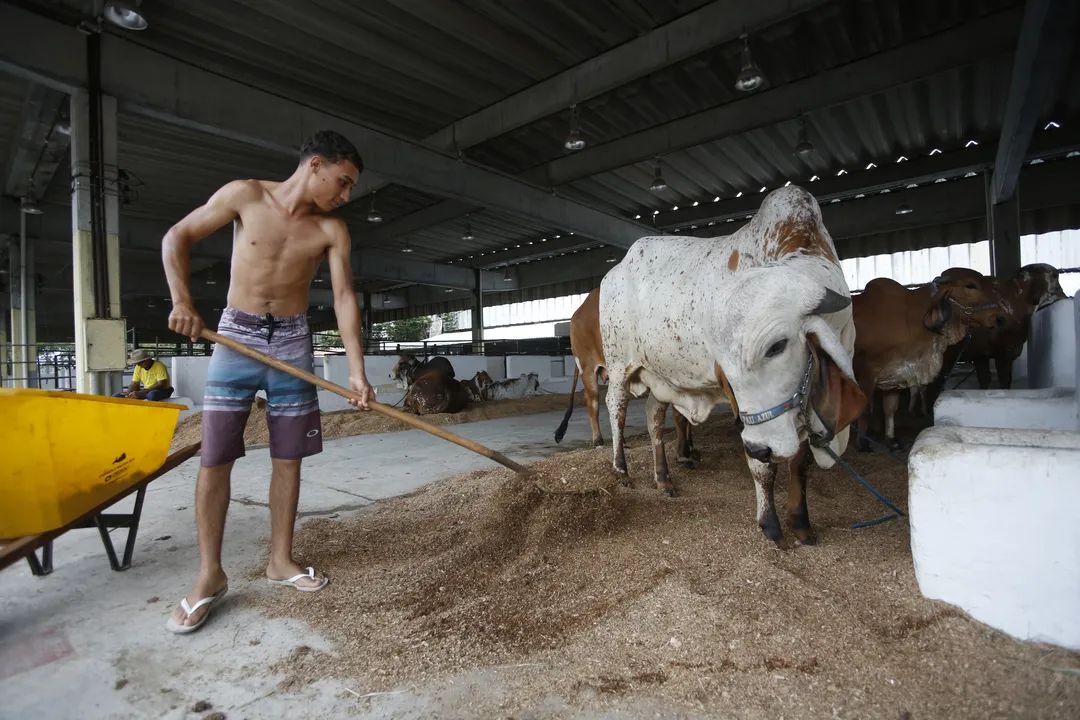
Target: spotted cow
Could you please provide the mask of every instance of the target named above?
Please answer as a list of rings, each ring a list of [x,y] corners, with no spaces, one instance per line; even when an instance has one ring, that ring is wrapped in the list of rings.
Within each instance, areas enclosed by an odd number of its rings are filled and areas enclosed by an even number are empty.
[[[633,244],[622,261],[608,272],[601,282],[599,304],[601,340],[610,378],[605,402],[610,412],[615,472],[627,473],[621,433],[629,397],[648,395],[649,431],[655,445],[660,442],[664,403],[670,403],[693,424],[702,423],[725,397],[740,414],[746,459],[757,490],[757,521],[765,536],[782,546],[786,545],[773,503],[773,484],[779,462],[790,468],[788,512],[797,539],[804,544],[816,542],[806,506],[806,472],[811,456],[820,467],[831,467],[847,447],[849,426],[862,413],[866,400],[850,368],[855,339],[850,295],[831,237],[822,223],[819,203],[803,188],[789,186],[769,193],[751,222],[725,237],[643,237]],[[653,465],[658,485],[668,482],[661,465]]]

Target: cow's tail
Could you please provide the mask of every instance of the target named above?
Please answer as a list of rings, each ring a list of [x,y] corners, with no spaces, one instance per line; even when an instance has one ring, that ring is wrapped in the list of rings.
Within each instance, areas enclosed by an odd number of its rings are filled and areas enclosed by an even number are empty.
[[[554,438],[557,443],[561,442],[567,429],[574,407],[574,399],[580,371],[575,361],[575,367],[569,402],[569,406],[562,421],[555,432]]]

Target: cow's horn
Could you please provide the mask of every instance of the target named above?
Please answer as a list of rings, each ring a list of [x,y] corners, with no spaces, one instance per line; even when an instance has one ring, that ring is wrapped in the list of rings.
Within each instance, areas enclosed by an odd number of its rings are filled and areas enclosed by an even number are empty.
[[[850,305],[851,299],[840,294],[826,287],[824,296],[815,309],[812,314],[817,315],[834,313],[844,309]]]

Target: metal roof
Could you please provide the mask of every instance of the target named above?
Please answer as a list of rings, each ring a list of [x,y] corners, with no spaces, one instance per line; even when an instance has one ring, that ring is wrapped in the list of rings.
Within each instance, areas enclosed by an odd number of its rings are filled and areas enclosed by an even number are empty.
[[[122,35],[127,40],[270,92],[420,142],[459,120],[710,4],[707,0],[547,0],[543,3],[495,0],[418,3],[402,0],[308,0],[174,0],[146,4],[148,29]],[[650,192],[655,162],[647,158],[554,187],[554,193],[621,217],[632,218],[775,188],[791,180],[814,190],[810,178],[865,172],[867,167],[964,147],[968,142],[995,143],[1000,134],[1013,63],[1012,49],[850,100],[804,111],[814,153],[805,158],[793,156],[799,124],[792,118],[662,155],[666,191]],[[1024,0],[830,0],[764,29],[750,29],[748,44],[769,88],[779,88],[912,44],[984,18],[1019,12]],[[131,179],[121,216],[174,223],[227,181],[240,177],[283,178],[293,169],[293,160],[243,144],[120,110],[119,163]],[[382,237],[376,230],[446,200],[394,183],[377,191],[374,201],[385,222],[380,226],[365,221],[373,198],[358,198],[340,211],[360,247],[399,252],[408,244],[413,259],[476,267],[499,267],[508,262],[544,262],[545,246],[578,247],[563,229],[483,208],[469,214],[473,238],[464,240],[465,213],[398,237]],[[734,89],[742,41],[733,39],[579,103],[581,128],[591,148],[748,97]],[[565,108],[461,151],[467,159],[518,176],[571,154],[563,146],[570,114]],[[985,231],[968,222],[859,238],[858,249],[866,253],[939,244]],[[1058,93],[1038,113],[1045,119],[1080,119],[1080,53],[1074,52]],[[0,136],[9,148],[17,130],[27,83],[0,72]],[[91,0],[19,0],[18,4],[69,21],[93,5]],[[1024,224],[1048,228],[1075,221],[1075,210],[1066,208],[1025,215]],[[70,171],[62,164],[43,200],[57,206],[69,204]],[[731,24],[736,27],[749,4],[732,3]],[[365,288],[373,291],[403,285],[380,281]]]

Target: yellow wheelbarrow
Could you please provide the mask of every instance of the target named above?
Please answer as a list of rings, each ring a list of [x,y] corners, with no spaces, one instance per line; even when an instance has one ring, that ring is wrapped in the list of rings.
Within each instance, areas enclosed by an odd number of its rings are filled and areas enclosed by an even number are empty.
[[[198,443],[168,455],[180,411],[187,409],[184,405],[45,390],[0,389],[0,510],[0,570],[25,557],[35,575],[48,575],[52,570],[52,541],[72,529],[97,527],[113,570],[120,571],[130,567],[147,484],[194,456],[200,448]],[[109,532],[120,527],[129,529],[122,561],[117,557]],[[106,509],[135,492],[135,505],[131,513],[107,513]]]

